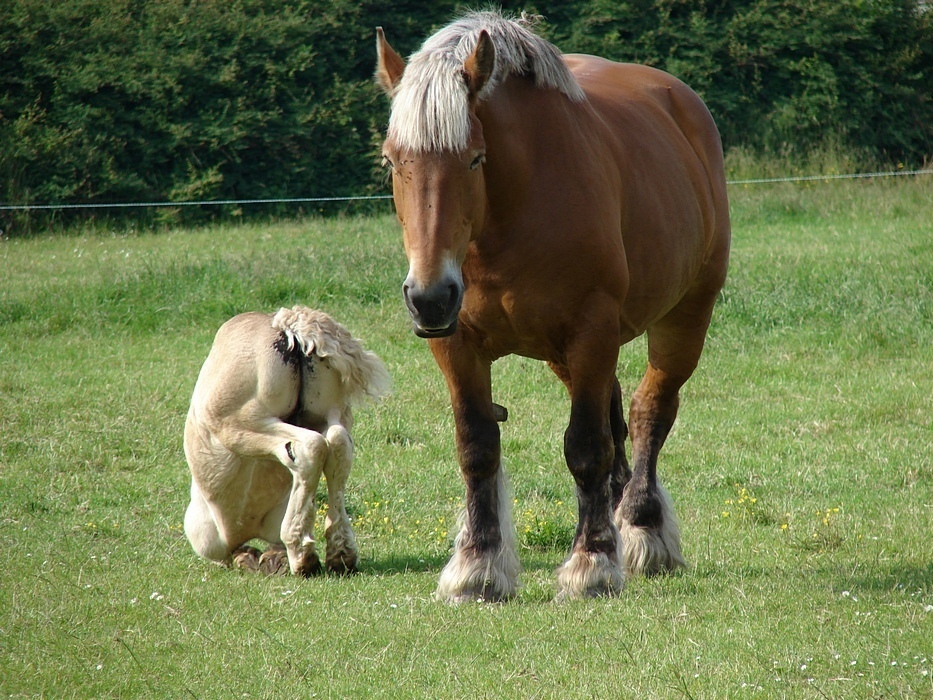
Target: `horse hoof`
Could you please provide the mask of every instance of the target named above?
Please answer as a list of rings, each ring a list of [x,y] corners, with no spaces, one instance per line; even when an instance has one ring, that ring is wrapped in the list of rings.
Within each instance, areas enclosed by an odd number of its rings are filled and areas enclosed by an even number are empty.
[[[507,545],[498,551],[481,556],[477,556],[469,550],[458,549],[442,571],[434,597],[438,600],[452,603],[475,602],[503,602],[513,598],[517,591],[520,566],[513,547]]]
[[[509,601],[514,595],[514,591],[510,592],[505,592],[497,591],[489,587],[484,586],[482,587],[462,590],[456,593],[450,592],[445,593],[440,591],[435,593],[435,597],[439,600],[452,604],[457,605],[468,603],[503,603]]]
[[[638,527],[623,523],[619,530],[624,544],[624,562],[626,571],[630,574],[649,577],[672,572],[687,565],[680,549],[679,538],[672,537],[670,531],[663,528],[648,528]]]
[[[608,554],[576,551],[572,553],[565,563],[558,569],[557,576],[559,591],[555,599],[556,602],[563,602],[568,600],[619,596],[624,588],[624,574],[617,557],[615,562]]]
[[[484,567],[485,560],[472,560],[463,556],[462,552],[458,552],[451,560],[442,572],[434,597],[437,600],[454,604],[477,602],[499,603],[508,601],[516,595],[518,584],[518,571],[517,560],[513,566],[501,571],[489,571]]]
[[[623,543],[624,563],[627,572],[634,575],[652,576],[670,572],[685,566],[686,562],[681,552],[679,524],[674,511],[672,499],[666,489],[658,486],[658,515],[651,526],[643,526],[640,519],[632,520],[627,510],[623,508],[625,502],[616,510],[615,519]]]

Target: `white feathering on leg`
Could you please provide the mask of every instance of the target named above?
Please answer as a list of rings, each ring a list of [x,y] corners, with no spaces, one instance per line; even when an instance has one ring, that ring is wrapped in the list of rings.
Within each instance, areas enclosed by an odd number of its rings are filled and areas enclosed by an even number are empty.
[[[558,593],[556,598],[558,602],[577,598],[610,597],[618,596],[624,588],[625,580],[622,566],[623,556],[622,541],[618,532],[613,532],[616,545],[614,556],[603,553],[573,551],[557,572]],[[614,531],[616,526],[611,525]]]
[[[517,540],[512,515],[511,493],[506,473],[501,464],[497,477],[498,513],[501,537],[500,547],[495,553],[481,557],[471,556],[468,549],[463,548],[463,541],[469,532],[469,525],[466,521],[466,513],[461,518],[462,524],[454,544],[454,554],[442,571],[435,594],[438,600],[456,603],[473,600],[500,601],[513,597],[517,593],[519,573],[521,569],[517,553]]]
[[[658,529],[653,529],[635,526],[616,514],[616,521],[623,544],[625,570],[631,574],[654,575],[686,566],[686,561],[681,553],[679,524],[675,514],[671,495],[659,483],[658,488],[661,498],[662,526]]]

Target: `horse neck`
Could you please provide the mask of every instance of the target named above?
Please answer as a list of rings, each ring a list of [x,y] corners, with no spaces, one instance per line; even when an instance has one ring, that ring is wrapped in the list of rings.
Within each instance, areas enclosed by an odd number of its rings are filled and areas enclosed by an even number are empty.
[[[477,109],[477,116],[482,123],[487,149],[487,164],[484,168],[489,212],[494,219],[509,216],[517,209],[535,205],[534,198],[546,189],[531,186],[542,176],[555,177],[553,163],[572,162],[575,146],[575,136],[580,130],[579,117],[580,107],[555,90],[545,90],[534,86],[533,79],[520,76],[509,76]]]

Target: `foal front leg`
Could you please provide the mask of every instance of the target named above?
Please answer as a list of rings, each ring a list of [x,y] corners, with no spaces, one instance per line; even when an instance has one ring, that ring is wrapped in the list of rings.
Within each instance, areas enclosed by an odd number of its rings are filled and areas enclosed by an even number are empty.
[[[278,460],[292,475],[292,487],[279,529],[279,536],[285,547],[291,572],[297,575],[310,576],[320,572],[320,563],[315,546],[314,531],[316,515],[316,490],[329,455],[329,448],[326,438],[318,432],[288,424],[276,418],[254,421],[241,418],[229,422],[222,427],[218,437],[232,453],[249,457]],[[274,551],[268,555],[276,556]]]
[[[293,485],[279,534],[286,549],[291,572],[305,577],[320,573],[320,562],[316,549],[314,530],[316,515],[316,491],[329,456],[329,447],[325,437],[315,431],[305,430],[304,439],[287,443],[285,447],[290,463],[286,462],[293,474]]]

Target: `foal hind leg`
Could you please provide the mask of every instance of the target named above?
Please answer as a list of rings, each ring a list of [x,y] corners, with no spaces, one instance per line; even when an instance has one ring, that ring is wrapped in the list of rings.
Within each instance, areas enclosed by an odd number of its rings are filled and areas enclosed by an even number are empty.
[[[351,470],[353,458],[353,446],[349,434],[343,425],[336,424],[329,427],[326,434],[329,452],[324,471],[328,493],[328,504],[325,522],[326,558],[325,563],[328,570],[338,573],[351,573],[356,571],[358,554],[355,538],[345,506],[345,488]]]
[[[658,455],[675,421],[679,404],[679,390],[695,370],[702,350],[711,313],[712,301],[707,304],[685,301],[648,332],[649,366],[632,399],[629,420],[633,449],[633,474],[614,513],[624,543],[626,568],[630,573],[651,575],[673,570],[686,564],[681,551],[680,532],[671,497],[661,485],[657,475]]]
[[[194,480],[191,486],[191,500],[185,514],[184,521],[184,531],[194,551],[199,555],[218,564],[227,565],[231,562],[231,548],[225,540],[218,527],[209,505]]]

